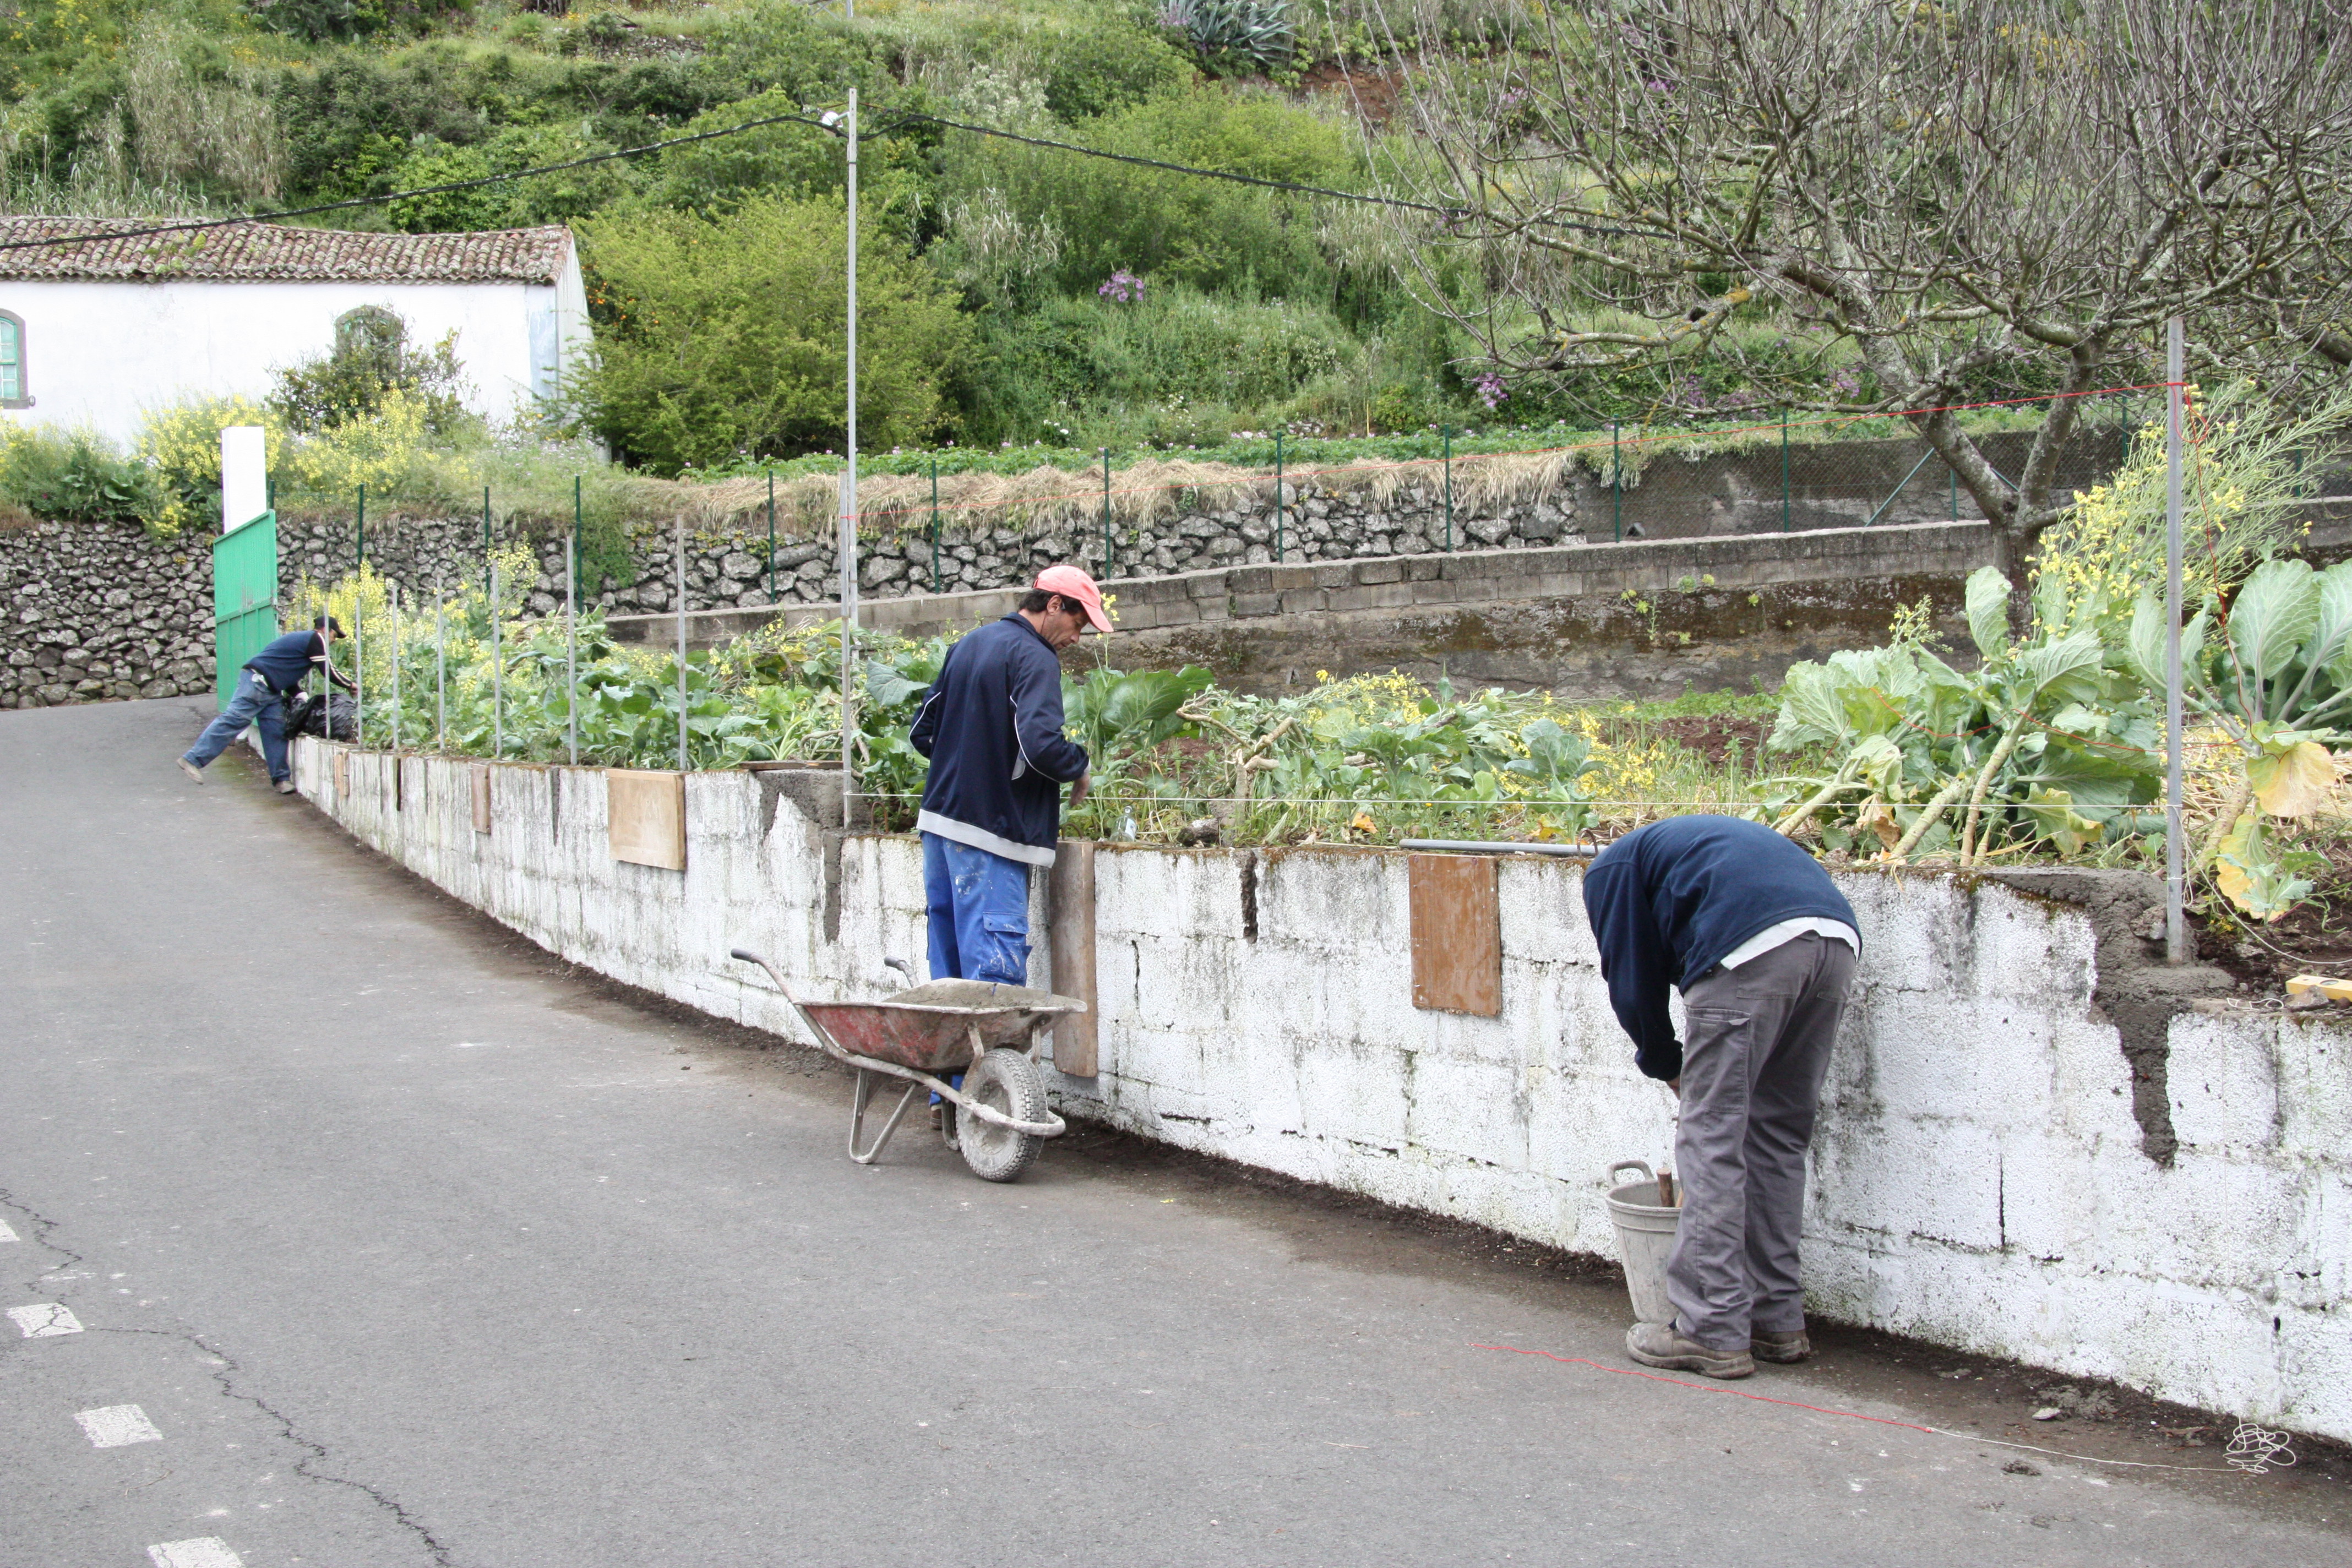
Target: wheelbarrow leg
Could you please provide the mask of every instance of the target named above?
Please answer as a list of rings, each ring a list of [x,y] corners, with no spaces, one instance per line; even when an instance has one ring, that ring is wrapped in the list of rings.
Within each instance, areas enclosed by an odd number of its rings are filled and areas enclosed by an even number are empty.
[[[862,1153],[858,1147],[863,1132],[863,1121],[871,1098],[871,1080],[874,1076],[861,1068],[857,1072],[848,1149],[850,1158],[859,1164],[872,1164],[887,1143],[920,1085],[909,1082],[878,1134]]]

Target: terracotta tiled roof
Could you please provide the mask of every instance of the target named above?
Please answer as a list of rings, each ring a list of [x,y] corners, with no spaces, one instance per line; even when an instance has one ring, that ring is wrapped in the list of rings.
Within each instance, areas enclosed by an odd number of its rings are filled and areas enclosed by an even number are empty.
[[[503,280],[551,283],[559,279],[572,241],[563,226],[467,233],[385,234],[313,229],[254,223],[133,237],[117,237],[128,232],[155,226],[155,221],[0,216],[0,279],[177,279],[471,283]],[[72,242],[27,246],[25,242],[62,239]]]

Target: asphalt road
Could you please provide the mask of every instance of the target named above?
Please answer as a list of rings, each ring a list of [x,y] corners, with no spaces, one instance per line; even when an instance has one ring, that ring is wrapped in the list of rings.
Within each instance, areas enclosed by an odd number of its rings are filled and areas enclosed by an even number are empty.
[[[0,1564],[7,1568],[656,1568],[711,1564],[1629,1564],[2341,1563],[2352,1556],[2342,1484],[2316,1476],[2175,1475],[2022,1456],[1976,1442],[1486,1346],[1622,1365],[1622,1300],[1533,1253],[1091,1136],[1052,1148],[1019,1185],[982,1184],[934,1141],[905,1136],[874,1170],[843,1158],[847,1083],[798,1053],[644,1004],[573,973],[363,851],[232,752],[198,789],[170,766],[201,716],[189,700],[0,713]],[[1742,1393],[1946,1426],[1989,1414],[1862,1345],[1806,1369],[1765,1369]],[[2216,1467],[2217,1456],[2060,1423],[2020,1435],[2160,1462]]]

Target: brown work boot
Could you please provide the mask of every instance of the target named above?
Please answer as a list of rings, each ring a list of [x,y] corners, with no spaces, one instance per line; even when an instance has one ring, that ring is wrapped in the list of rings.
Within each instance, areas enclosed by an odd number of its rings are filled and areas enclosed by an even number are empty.
[[[1716,1351],[1688,1338],[1668,1324],[1635,1323],[1625,1336],[1628,1352],[1638,1363],[1656,1368],[1696,1372],[1714,1379],[1735,1380],[1753,1375],[1755,1363],[1748,1351]]]
[[[1751,1331],[1750,1352],[1756,1360],[1791,1365],[1808,1360],[1812,1352],[1808,1335],[1804,1330],[1789,1331]]]

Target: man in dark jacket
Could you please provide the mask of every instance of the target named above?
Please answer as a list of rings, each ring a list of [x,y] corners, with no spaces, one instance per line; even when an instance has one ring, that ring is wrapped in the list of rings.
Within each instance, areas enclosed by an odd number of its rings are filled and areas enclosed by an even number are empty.
[[[918,824],[924,856],[930,977],[987,980],[1014,985],[1027,984],[1029,868],[1054,864],[1063,785],[1070,783],[1073,806],[1084,799],[1088,784],[1089,757],[1065,735],[1058,654],[1089,626],[1106,635],[1112,629],[1097,586],[1084,571],[1063,564],[1041,574],[1015,613],[956,642],[919,710],[909,740],[930,764]]]
[[[1790,1363],[1809,1357],[1798,1266],[1806,1148],[1860,942],[1851,907],[1810,853],[1764,825],[1717,816],[1688,816],[1650,824],[1619,839],[1597,858],[1584,879],[1584,900],[1613,1008],[1636,1047],[1639,1070],[1675,1088],[1681,1100],[1675,1150],[1683,1205],[1667,1271],[1673,1322],[1633,1325],[1626,1343],[1637,1363],[1730,1379],[1752,1374],[1754,1358]],[[1686,1027],[1678,1042],[1668,1009],[1668,986],[1681,988]]]
[[[319,615],[310,631],[294,631],[275,638],[243,666],[230,701],[177,762],[181,770],[198,784],[204,783],[202,771],[250,726],[259,728],[266,763],[278,793],[293,793],[284,728],[284,699],[298,689],[312,668],[320,669],[345,691],[356,691],[352,679],[335,669],[328,654],[329,643],[344,636],[339,624],[332,616]]]

